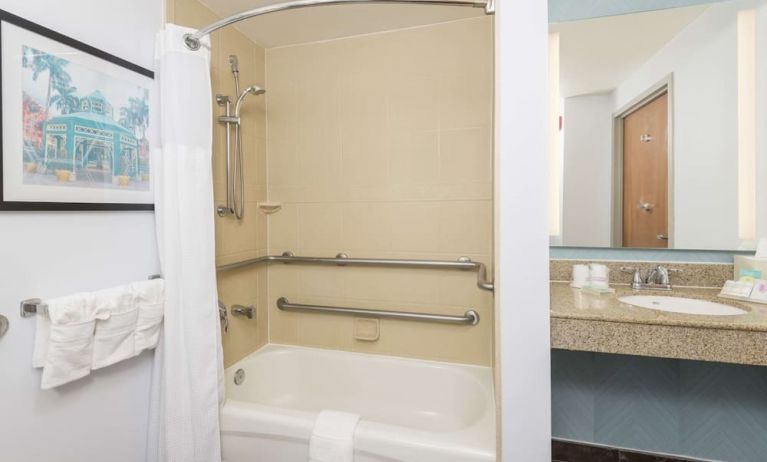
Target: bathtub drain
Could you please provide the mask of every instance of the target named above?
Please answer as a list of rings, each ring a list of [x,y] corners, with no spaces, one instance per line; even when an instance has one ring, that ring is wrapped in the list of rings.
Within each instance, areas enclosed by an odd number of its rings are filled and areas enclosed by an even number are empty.
[[[244,382],[245,378],[245,373],[244,369],[238,369],[235,373],[234,377],[234,381],[235,385],[240,385]]]

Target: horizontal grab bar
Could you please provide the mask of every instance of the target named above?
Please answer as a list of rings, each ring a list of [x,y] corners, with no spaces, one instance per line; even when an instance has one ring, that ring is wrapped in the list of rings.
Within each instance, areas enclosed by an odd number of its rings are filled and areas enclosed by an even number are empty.
[[[387,259],[355,258],[350,258],[344,254],[338,254],[335,258],[295,256],[290,252],[286,252],[279,256],[273,255],[263,256],[230,264],[222,265],[217,268],[218,271],[227,271],[260,264],[277,263],[291,263],[317,265],[350,266],[387,267],[426,269],[447,269],[477,271],[477,286],[482,290],[494,291],[494,283],[487,279],[487,270],[484,263],[473,261],[467,257],[462,257],[455,261],[433,260]]]
[[[312,305],[290,303],[287,298],[282,297],[277,300],[277,306],[280,310],[285,311],[318,312],[334,314],[348,314],[369,317],[397,319],[404,320],[437,322],[438,323],[466,325],[477,325],[479,322],[479,314],[474,310],[467,310],[463,316],[443,315],[435,314],[380,310],[358,308]]]

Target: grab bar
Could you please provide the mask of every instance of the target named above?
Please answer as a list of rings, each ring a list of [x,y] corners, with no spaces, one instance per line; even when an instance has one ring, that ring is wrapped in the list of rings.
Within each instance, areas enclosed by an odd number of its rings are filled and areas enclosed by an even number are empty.
[[[470,325],[474,326],[478,324],[480,319],[478,313],[474,310],[467,310],[463,316],[443,315],[424,313],[404,312],[345,307],[310,305],[290,303],[287,298],[282,297],[277,300],[276,304],[279,309],[283,311],[318,312],[334,314],[349,314],[368,317],[385,318],[418,321],[426,321],[449,324]]]
[[[477,288],[489,291],[494,291],[494,283],[487,279],[487,270],[484,263],[472,261],[469,257],[462,257],[455,261],[435,260],[383,259],[357,258],[351,258],[341,252],[334,258],[294,256],[292,252],[286,252],[279,256],[273,255],[263,256],[217,267],[217,271],[228,271],[254,265],[273,263],[291,263],[317,265],[350,266],[387,267],[426,269],[445,269],[477,271]]]

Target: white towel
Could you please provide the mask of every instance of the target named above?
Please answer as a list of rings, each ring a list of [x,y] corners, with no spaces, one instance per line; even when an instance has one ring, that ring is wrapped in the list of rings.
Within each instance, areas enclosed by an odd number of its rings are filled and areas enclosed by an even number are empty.
[[[104,313],[91,312],[89,308],[91,296],[83,293],[46,301],[47,314],[38,314],[35,347],[33,354],[33,367],[43,367],[41,389],[49,389],[82,378],[90,373],[93,350],[94,330],[97,316],[104,316]]]
[[[310,441],[309,462],[353,462],[354,456],[354,435],[360,416],[343,412],[325,410],[320,412],[316,420]]]
[[[161,329],[161,325],[164,317],[164,301],[165,297],[164,286],[164,280],[160,279],[155,279],[144,281],[131,284],[134,300],[137,305],[138,311],[138,316],[135,334],[135,354],[138,355],[143,351],[149,349],[153,349],[157,346]]]
[[[48,389],[87,376],[91,370],[102,368],[137,355],[147,349],[154,348],[157,344],[164,311],[164,284],[162,280],[153,280],[126,285],[91,293],[82,293],[45,301],[47,309],[38,313],[33,359],[33,367],[43,367],[41,388]]]
[[[42,310],[38,310],[36,317],[36,326],[35,341],[33,353],[33,367],[38,368],[44,367],[49,345],[51,333],[51,327],[54,318],[60,325],[94,320],[85,316],[86,304],[90,297],[85,293],[79,293],[73,295],[51,299],[45,301],[46,309]]]
[[[90,306],[91,311],[100,315],[95,327],[93,352],[91,369],[99,369],[135,356],[135,335],[138,311],[134,296],[130,285],[125,285],[94,292],[91,297]]]

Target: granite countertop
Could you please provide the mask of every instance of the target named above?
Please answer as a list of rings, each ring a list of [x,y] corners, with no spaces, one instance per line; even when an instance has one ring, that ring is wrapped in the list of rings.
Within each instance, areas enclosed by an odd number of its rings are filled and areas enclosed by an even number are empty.
[[[636,324],[689,327],[703,329],[733,330],[759,332],[767,332],[767,305],[740,302],[716,297],[720,289],[677,286],[672,291],[632,290],[629,286],[619,285],[612,286],[617,290],[615,294],[596,295],[585,293],[578,289],[573,288],[566,282],[551,282],[551,316],[554,318]],[[710,316],[673,313],[637,307],[620,302],[618,298],[627,295],[657,295],[683,297],[706,300],[737,307],[747,311],[747,314],[734,316]]]

